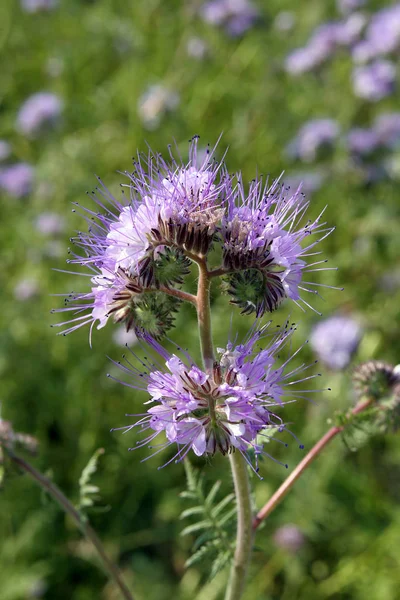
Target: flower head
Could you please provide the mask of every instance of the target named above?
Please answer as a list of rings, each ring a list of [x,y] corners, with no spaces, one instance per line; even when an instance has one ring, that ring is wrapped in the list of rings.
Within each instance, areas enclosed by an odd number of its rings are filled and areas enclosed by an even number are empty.
[[[0,169],[0,190],[4,190],[6,193],[15,198],[21,198],[30,194],[32,190],[34,181],[34,168],[30,165],[23,162],[5,166],[6,167]]]
[[[254,326],[242,344],[229,342],[225,348],[218,349],[219,359],[215,362],[212,372],[207,372],[195,364],[188,354],[180,352],[183,356],[168,353],[149,336],[145,336],[146,341],[158,355],[158,359],[153,363],[147,359],[141,364],[147,369],[143,373],[127,359],[125,365],[119,365],[130,377],[129,382],[122,382],[127,386],[150,393],[149,407],[136,424],[123,429],[130,430],[136,427],[149,434],[145,439],[137,443],[136,447],[148,446],[161,432],[165,434],[166,440],[162,448],[175,443],[179,448],[173,459],[182,460],[191,449],[198,456],[213,455],[217,452],[225,454],[236,449],[246,456],[251,449],[256,455],[265,454],[264,445],[275,432],[281,432],[286,428],[281,418],[275,413],[276,407],[282,408],[288,401],[287,397],[297,393],[290,390],[292,385],[316,376],[296,378],[308,368],[303,366],[286,371],[291,358],[278,367],[275,356],[289,341],[294,328],[269,332],[269,324],[262,328]],[[258,343],[269,336],[269,345],[263,349],[258,348]]]
[[[92,286],[91,291],[81,294],[70,294],[65,311],[75,311],[79,316],[71,322],[71,326],[66,333],[84,324],[98,322],[98,328],[103,327],[112,313],[117,321],[125,321],[130,328],[138,316],[137,305],[143,308],[143,292],[156,291],[160,286],[175,283],[180,284],[188,271],[188,259],[186,255],[204,257],[211,248],[223,211],[222,207],[231,192],[231,180],[223,164],[213,159],[214,151],[208,151],[200,161],[197,152],[198,137],[191,141],[188,163],[179,162],[170,154],[170,162],[166,162],[160,155],[151,154],[147,158],[139,155],[132,173],[124,172],[130,182],[126,186],[130,193],[129,202],[120,202],[114,198],[100,180],[100,186],[91,197],[104,212],[103,214],[84,209],[89,226],[89,232],[80,234],[72,241],[85,252],[85,256],[74,254],[70,262],[89,267]],[[161,302],[154,303],[163,315],[161,320],[165,321]],[[167,298],[169,309],[173,299]],[[144,322],[139,322],[140,328],[145,326]],[[152,334],[159,337],[153,328]]]
[[[343,316],[337,315],[324,320],[316,324],[313,330],[310,338],[310,342],[319,359],[331,368],[337,370],[344,369],[349,363],[352,356],[359,346],[362,336],[362,330],[358,322],[349,316]]]
[[[230,201],[222,226],[224,267],[229,274],[227,278],[229,292],[233,298],[233,302],[239,305],[244,313],[256,312],[257,316],[275,310],[282,300],[287,297],[298,303],[310,306],[300,295],[302,290],[317,293],[311,289],[315,284],[303,280],[303,274],[322,261],[308,265],[304,258],[310,255],[310,250],[332,231],[321,220],[321,215],[314,221],[307,221],[303,226],[301,223],[309,203],[305,201],[300,187],[293,193],[278,181],[273,182],[272,186],[264,185],[261,179],[256,179],[250,185],[247,195],[240,184],[238,197]],[[313,235],[321,235],[318,239],[313,238],[302,247],[302,242]]]
[[[19,111],[17,119],[17,128],[24,134],[31,137],[35,136],[41,132],[44,128],[53,126],[60,118],[62,110],[62,102],[58,96],[49,92],[39,92],[29,97],[22,106]]]

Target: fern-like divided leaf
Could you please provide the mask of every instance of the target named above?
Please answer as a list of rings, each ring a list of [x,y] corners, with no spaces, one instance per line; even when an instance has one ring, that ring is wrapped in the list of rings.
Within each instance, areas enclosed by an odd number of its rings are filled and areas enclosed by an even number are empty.
[[[97,486],[92,484],[91,481],[92,476],[97,472],[99,457],[105,453],[103,447],[96,450],[83,470],[79,479],[79,501],[77,507],[84,517],[86,509],[91,508],[100,500],[100,494],[99,496],[100,488]],[[97,505],[96,509],[102,511],[108,510],[108,507],[98,507]]]
[[[202,562],[210,563],[208,571],[210,580],[229,563],[233,556],[234,549],[231,542],[233,538],[232,531],[233,518],[236,513],[236,506],[233,504],[235,494],[231,493],[222,499],[218,498],[221,485],[220,481],[215,482],[210,491],[206,493],[204,489],[204,478],[192,466],[186,457],[184,461],[187,481],[187,490],[181,493],[181,497],[193,504],[181,513],[181,519],[197,519],[197,521],[186,526],[180,535],[196,535],[192,550],[192,556],[185,562],[187,568]]]

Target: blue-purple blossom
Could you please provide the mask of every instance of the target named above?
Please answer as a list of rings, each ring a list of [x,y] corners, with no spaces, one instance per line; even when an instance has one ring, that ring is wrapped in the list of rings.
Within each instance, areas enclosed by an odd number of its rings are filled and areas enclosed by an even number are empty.
[[[263,447],[273,435],[286,429],[284,422],[276,412],[296,398],[303,398],[310,390],[298,390],[292,386],[317,376],[303,374],[309,367],[301,366],[294,368],[288,365],[299,350],[278,367],[275,357],[289,342],[294,328],[286,328],[269,332],[269,324],[263,328],[253,327],[242,344],[229,342],[226,347],[218,349],[219,356],[211,373],[196,365],[187,353],[170,354],[149,336],[145,337],[146,341],[158,355],[154,363],[145,358],[138,368],[125,356],[125,363],[117,365],[129,376],[129,382],[121,381],[129,387],[150,393],[150,398],[145,404],[149,406],[136,423],[122,429],[130,431],[136,428],[148,435],[134,447],[150,446],[160,433],[166,437],[165,442],[160,444],[155,454],[172,444],[177,444],[177,452],[169,462],[182,460],[191,449],[198,456],[213,455],[217,452],[224,454],[235,450],[240,451],[248,460],[248,451],[253,449],[256,459],[260,455],[269,455]],[[265,349],[259,349],[258,343],[269,337],[269,343]]]
[[[42,234],[47,236],[56,235],[62,233],[65,225],[64,218],[60,215],[56,213],[48,212],[42,212],[37,218],[35,222],[36,229]]]
[[[357,349],[362,337],[362,329],[359,323],[353,317],[337,315],[329,318],[317,323],[314,327],[310,339],[310,344],[320,360],[334,370],[340,370],[345,368],[349,363],[353,354]]]
[[[22,133],[30,137],[34,137],[40,133],[46,128],[54,126],[58,121],[61,115],[63,106],[62,102],[57,95],[49,92],[39,92],[29,97],[24,103],[20,109],[17,118],[17,129]]]
[[[347,136],[347,146],[349,150],[352,154],[359,155],[366,155],[370,154],[376,150],[379,146],[379,138],[377,134],[373,129],[361,128],[355,128],[350,130]]]
[[[353,73],[353,83],[354,93],[359,97],[371,101],[376,102],[389,95],[394,91],[396,76],[396,67],[392,62],[385,60],[378,59],[372,63],[365,65],[355,67]]]
[[[339,127],[336,121],[331,119],[315,119],[307,122],[301,127],[296,136],[289,144],[287,148],[287,152],[290,157],[299,159],[304,162],[312,162],[316,159],[319,152],[324,149],[332,147],[339,134]]]
[[[313,288],[315,284],[304,280],[304,274],[316,270],[324,270],[324,267],[313,269],[327,260],[322,260],[308,264],[305,258],[314,254],[314,247],[332,232],[332,228],[327,228],[325,222],[321,222],[321,214],[317,219],[301,224],[309,204],[301,192],[301,186],[293,191],[276,181],[270,186],[257,179],[250,183],[248,193],[240,183],[238,196],[230,198],[227,211],[222,220],[223,254],[223,264],[226,272],[231,273],[229,293],[233,296],[233,302],[239,305],[244,313],[256,312],[257,316],[273,311],[285,297],[292,299],[296,304],[313,308],[301,296],[302,291],[317,293]],[[258,294],[251,296],[252,287],[257,288]]]
[[[259,16],[258,10],[254,6],[249,0],[211,0],[202,5],[200,9],[200,13],[205,22],[219,26],[224,26],[227,32],[234,37],[243,35],[246,31],[254,25]]]
[[[365,41],[370,48],[370,56],[375,57],[394,52],[400,47],[400,3],[384,8],[373,15],[366,31],[365,37]]]
[[[34,170],[32,166],[27,163],[19,162],[0,169],[0,190],[4,191],[11,196],[17,198],[21,198],[30,194],[33,188],[34,176]]]
[[[396,112],[392,113],[382,113],[376,117],[373,128],[379,140],[380,145],[387,148],[397,148],[400,142],[400,112]]]
[[[364,5],[366,0],[337,0],[337,4],[339,11],[343,13],[344,14],[348,14],[356,10]]]

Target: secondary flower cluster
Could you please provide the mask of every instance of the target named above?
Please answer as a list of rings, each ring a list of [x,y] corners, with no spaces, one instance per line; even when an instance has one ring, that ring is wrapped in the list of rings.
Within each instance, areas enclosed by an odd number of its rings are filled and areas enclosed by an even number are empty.
[[[132,380],[123,383],[131,388],[143,390],[150,394],[150,407],[135,424],[121,429],[129,431],[136,427],[142,432],[149,432],[148,436],[137,444],[135,448],[150,444],[161,432],[165,432],[166,442],[157,447],[156,454],[171,444],[178,444],[178,451],[169,462],[182,460],[189,451],[193,450],[196,455],[213,455],[217,452],[225,454],[237,448],[248,460],[248,451],[253,450],[256,460],[259,455],[265,454],[264,445],[277,432],[283,431],[285,426],[281,419],[274,411],[288,402],[287,395],[293,400],[293,392],[289,391],[292,385],[317,376],[298,376],[308,369],[304,365],[286,372],[291,357],[279,367],[275,363],[275,356],[287,343],[293,332],[293,327],[286,327],[282,332],[278,329],[269,332],[269,323],[263,327],[254,326],[242,344],[227,343],[226,348],[218,349],[220,356],[211,372],[206,372],[195,364],[189,355],[180,351],[182,358],[175,354],[170,354],[151,337],[145,335],[145,342],[159,355],[154,364],[146,358],[145,371],[137,369],[125,356],[126,365],[118,364]],[[266,348],[260,350],[256,345],[269,335],[270,341]],[[310,391],[300,389],[297,394]]]
[[[138,156],[133,172],[125,173],[128,179],[129,200],[121,202],[114,198],[102,183],[92,195],[101,212],[83,209],[89,228],[88,233],[81,233],[73,241],[86,255],[75,254],[69,262],[87,266],[91,277],[91,290],[70,295],[63,310],[75,312],[75,318],[59,325],[68,325],[65,334],[89,322],[103,328],[111,315],[129,328],[143,328],[158,339],[172,323],[172,314],[180,301],[170,292],[182,284],[192,261],[203,261],[212,249],[222,249],[221,263],[209,276],[222,275],[225,279],[225,288],[234,303],[240,306],[243,312],[255,312],[257,316],[273,311],[285,297],[310,306],[300,295],[302,290],[314,293],[313,284],[304,280],[304,273],[323,260],[308,265],[304,257],[312,255],[314,246],[331,232],[319,218],[301,224],[308,205],[299,188],[293,192],[278,181],[264,184],[261,178],[254,180],[246,191],[239,175],[231,177],[223,162],[215,159],[216,149],[200,154],[197,137],[190,141],[189,162],[176,161],[170,150],[170,161],[165,161],[160,155]],[[303,244],[304,240],[313,234],[318,236]]]

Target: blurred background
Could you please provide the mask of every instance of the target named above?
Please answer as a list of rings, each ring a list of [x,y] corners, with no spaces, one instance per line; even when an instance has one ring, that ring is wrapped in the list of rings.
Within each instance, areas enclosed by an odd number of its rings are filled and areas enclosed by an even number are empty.
[[[285,303],[273,317],[280,324],[288,317],[299,324],[294,348],[311,339],[300,360],[320,359],[318,384],[333,391],[315,394],[316,404],[300,401],[285,409],[285,418],[307,449],[323,434],[336,410],[345,410],[354,402],[349,375],[355,363],[372,358],[399,362],[400,276],[400,71],[400,4],[369,0],[268,0],[145,0],[2,0],[0,7],[0,224],[2,309],[0,315],[1,417],[40,441],[35,466],[51,477],[75,503],[79,502],[79,476],[96,449],[105,448],[92,482],[100,488],[99,499],[87,514],[139,599],[217,600],[224,592],[226,570],[209,582],[207,563],[184,569],[194,539],[179,535],[185,524],[178,518],[187,504],[178,494],[186,485],[182,463],[158,470],[172,455],[167,451],[144,463],[148,450],[127,451],[136,441],[134,434],[109,433],[111,428],[127,424],[126,414],[139,412],[144,397],[105,378],[113,367],[105,355],[119,361],[125,343],[136,341],[115,324],[93,334],[93,349],[89,349],[87,328],[62,338],[50,326],[58,321],[49,311],[64,301],[50,294],[84,291],[87,280],[54,271],[65,268],[70,236],[86,224],[72,209],[73,200],[92,208],[84,193],[95,188],[97,173],[116,195],[136,149],[165,152],[173,139],[185,158],[189,137],[200,134],[200,146],[215,143],[222,130],[219,155],[229,146],[227,164],[230,171],[243,170],[243,180],[251,180],[257,172],[276,177],[284,171],[284,182],[295,187],[300,181],[311,203],[308,216],[314,219],[327,204],[326,220],[337,229],[323,244],[324,255],[340,270],[318,273],[317,282],[345,288],[343,292],[327,289],[313,303],[323,318]],[[361,433],[343,441],[337,439],[304,476],[258,534],[246,600],[398,599],[400,580],[400,441],[395,435],[377,436],[364,445]],[[0,600],[42,598],[46,600],[112,600],[118,596],[98,566],[96,556],[69,519],[25,475],[6,476],[0,492]],[[288,474],[279,464],[265,460],[261,466],[263,481],[253,477],[256,505],[264,503]],[[195,317],[190,307],[183,307],[171,336],[198,356]],[[204,474],[206,489],[219,478],[225,494],[232,488],[226,458],[216,457],[211,461],[194,461]],[[219,346],[227,340],[227,300],[214,289],[214,335]],[[276,444],[270,452],[293,468],[303,456],[293,440],[286,449]],[[232,307],[234,328],[244,333],[251,322]]]

